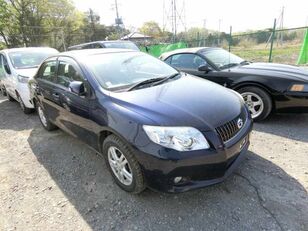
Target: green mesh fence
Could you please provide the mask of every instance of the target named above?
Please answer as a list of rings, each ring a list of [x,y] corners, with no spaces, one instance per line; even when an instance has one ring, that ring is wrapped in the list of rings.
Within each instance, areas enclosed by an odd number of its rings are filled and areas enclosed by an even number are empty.
[[[300,54],[297,62],[298,66],[300,64],[307,64],[308,62],[308,30],[307,28],[306,33],[304,39],[303,44],[301,48]]]
[[[156,57],[158,57],[162,54],[166,52],[171,51],[178,49],[185,48],[187,47],[187,44],[183,42],[177,42],[179,43],[169,44],[165,44],[153,45],[145,47],[140,47],[140,50],[144,52],[148,53]]]

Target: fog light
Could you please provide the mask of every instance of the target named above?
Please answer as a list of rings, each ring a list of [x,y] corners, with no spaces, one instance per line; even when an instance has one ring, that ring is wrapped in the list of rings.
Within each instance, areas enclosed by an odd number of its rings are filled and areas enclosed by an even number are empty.
[[[174,180],[175,185],[176,184],[180,182],[182,179],[182,177],[175,177]]]

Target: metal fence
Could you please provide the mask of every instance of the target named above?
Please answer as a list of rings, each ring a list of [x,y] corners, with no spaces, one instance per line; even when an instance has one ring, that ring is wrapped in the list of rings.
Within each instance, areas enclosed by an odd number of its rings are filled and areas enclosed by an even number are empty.
[[[262,62],[275,62],[287,64],[296,64],[303,42],[306,31],[308,27],[302,27],[286,29],[278,29],[274,26],[273,28],[249,33],[233,34],[230,28],[230,33],[208,34],[202,38],[196,34],[197,39],[192,40],[188,40],[184,38],[180,38],[179,40],[186,43],[188,47],[220,47],[228,50],[233,53],[238,55],[247,60]]]

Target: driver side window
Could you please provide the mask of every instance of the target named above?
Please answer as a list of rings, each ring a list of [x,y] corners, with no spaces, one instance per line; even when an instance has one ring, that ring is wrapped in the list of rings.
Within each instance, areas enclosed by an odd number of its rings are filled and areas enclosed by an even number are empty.
[[[3,74],[5,74],[5,72],[10,75],[11,73],[11,71],[6,58],[4,55],[1,55],[2,61],[2,65],[1,65],[3,69],[2,70],[3,70]],[[2,74],[1,70],[0,72],[0,74]]]
[[[193,54],[177,54],[172,56],[170,61],[169,61],[171,65],[177,68],[192,69],[193,69],[197,70],[199,66],[207,64],[206,63],[206,61],[204,59],[197,55]]]
[[[84,82],[84,78],[83,77],[79,72],[75,66],[65,61],[60,61],[58,67],[58,74],[57,83],[63,86],[68,88],[70,83],[71,82],[75,81]]]

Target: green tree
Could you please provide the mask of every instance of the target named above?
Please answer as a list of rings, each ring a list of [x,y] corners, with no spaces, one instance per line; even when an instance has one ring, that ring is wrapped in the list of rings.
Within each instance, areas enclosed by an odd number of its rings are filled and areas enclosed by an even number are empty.
[[[162,31],[157,22],[153,21],[148,21],[150,22],[145,22],[139,30],[140,30],[140,32],[146,35],[151,36],[155,38],[160,38],[162,35]]]

